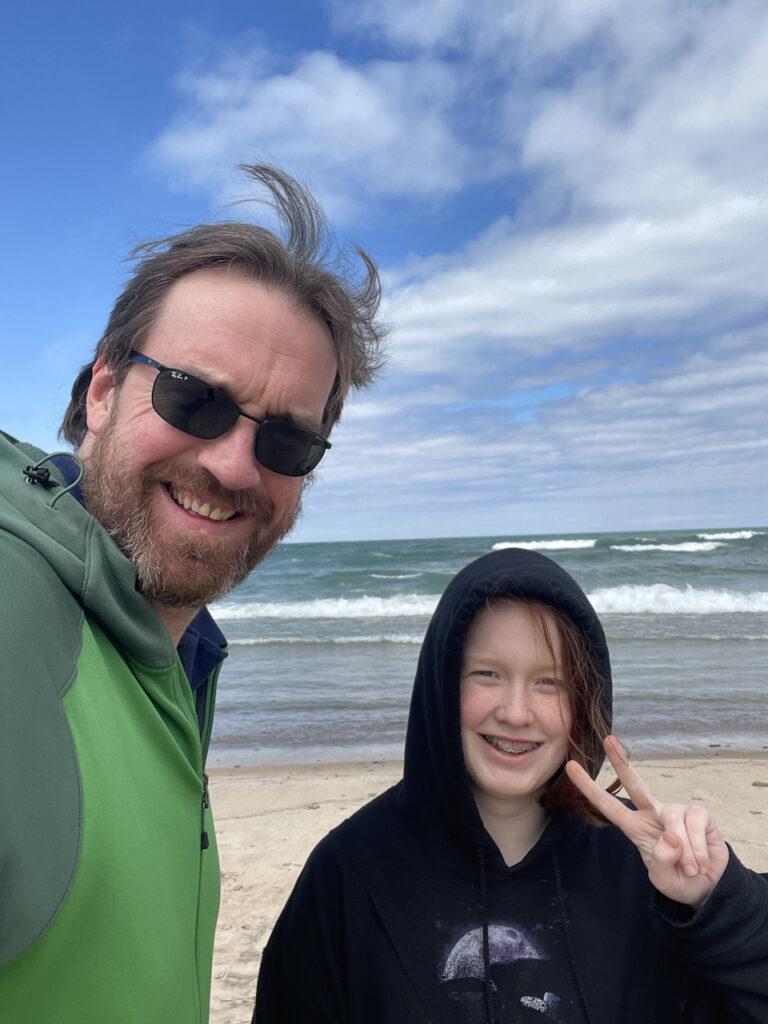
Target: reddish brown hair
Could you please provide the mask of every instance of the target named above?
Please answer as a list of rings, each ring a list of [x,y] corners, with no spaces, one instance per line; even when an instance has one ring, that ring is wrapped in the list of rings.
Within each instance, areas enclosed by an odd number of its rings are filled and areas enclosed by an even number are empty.
[[[603,713],[600,696],[605,684],[589,639],[564,612],[552,606],[523,597],[507,596],[492,599],[488,604],[495,604],[503,601],[524,605],[529,611],[546,644],[553,661],[561,665],[564,686],[571,714],[570,747],[569,756],[583,767],[591,777],[596,778],[603,760],[602,746],[609,729]],[[603,826],[607,821],[574,785],[562,769],[550,782],[541,800],[542,806],[549,809],[561,809],[574,814],[593,825]],[[552,635],[545,613],[552,617],[560,644],[560,660],[556,656],[555,639]],[[607,788],[607,792],[614,793],[622,786],[616,778]]]

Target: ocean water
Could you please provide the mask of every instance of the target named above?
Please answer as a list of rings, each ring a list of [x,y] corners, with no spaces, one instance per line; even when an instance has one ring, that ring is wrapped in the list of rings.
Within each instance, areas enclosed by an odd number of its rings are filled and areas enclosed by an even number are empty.
[[[542,551],[577,578],[601,617],[609,641],[614,675],[614,729],[634,754],[768,751],[768,528],[627,533],[352,542],[281,545],[234,593],[211,607],[231,645],[222,673],[209,763],[217,765],[324,762],[401,757],[409,700],[420,645],[432,610],[451,577],[470,560],[498,546],[513,545]]]

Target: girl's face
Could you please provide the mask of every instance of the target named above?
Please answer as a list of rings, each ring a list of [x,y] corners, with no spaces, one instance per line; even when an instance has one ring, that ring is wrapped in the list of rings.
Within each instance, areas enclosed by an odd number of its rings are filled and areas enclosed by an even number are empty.
[[[473,620],[464,645],[460,689],[461,733],[464,758],[478,806],[501,800],[507,806],[537,804],[544,787],[568,758],[571,711],[562,673],[561,644],[554,617],[543,605],[533,609],[520,602],[500,601],[480,611]],[[539,617],[545,622],[552,643],[554,659],[543,634]]]

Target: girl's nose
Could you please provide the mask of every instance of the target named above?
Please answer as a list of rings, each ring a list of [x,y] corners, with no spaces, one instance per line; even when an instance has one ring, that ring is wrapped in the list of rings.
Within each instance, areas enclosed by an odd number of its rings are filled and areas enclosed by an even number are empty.
[[[526,687],[514,685],[504,688],[504,697],[497,710],[497,716],[499,720],[509,724],[520,725],[527,725],[531,720],[532,715]]]

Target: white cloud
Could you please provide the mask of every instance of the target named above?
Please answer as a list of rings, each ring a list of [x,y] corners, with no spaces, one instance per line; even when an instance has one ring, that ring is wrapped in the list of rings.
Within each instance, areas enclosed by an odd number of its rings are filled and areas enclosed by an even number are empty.
[[[640,526],[644,523],[684,525],[714,521],[748,524],[764,521],[768,443],[765,428],[765,399],[768,383],[768,333],[764,330],[714,338],[704,349],[677,350],[668,364],[645,365],[645,378],[609,384],[598,381],[566,399],[543,402],[530,422],[516,422],[511,410],[502,406],[449,410],[429,401],[430,392],[401,393],[390,402],[373,399],[382,419],[342,423],[318,493],[322,510],[317,523],[330,516],[336,525],[376,535],[483,534],[562,531]]]
[[[487,58],[489,54],[506,54],[509,61],[511,46],[517,60],[533,62],[533,56],[558,55],[573,48],[611,19],[611,9],[617,5],[600,0],[539,0],[534,4],[519,0],[376,0],[335,0],[331,4],[337,31],[361,34],[377,34],[394,46],[449,53],[469,51]]]
[[[480,160],[451,128],[445,112],[455,102],[458,84],[448,67],[425,58],[408,62],[374,61],[358,68],[329,52],[314,52],[299,57],[292,68],[277,74],[262,65],[260,49],[207,73],[186,72],[177,79],[186,110],[158,137],[148,156],[153,166],[195,185],[206,180],[231,196],[237,193],[230,170],[250,152],[267,155],[292,168],[302,169],[321,195],[332,218],[344,221],[361,212],[363,196],[440,196],[460,189],[468,176],[484,177]]]
[[[765,305],[764,267],[768,261],[768,195],[759,204],[734,203],[696,210],[665,222],[651,222],[632,216],[601,223],[560,226],[520,237],[509,220],[456,255],[448,266],[442,256],[434,270],[430,260],[410,269],[410,280],[390,290],[385,313],[396,326],[392,344],[396,363],[409,371],[442,371],[462,360],[470,344],[494,357],[557,351],[565,346],[577,352],[604,344],[606,339],[630,333],[638,337],[658,336],[680,328],[710,332],[723,324],[760,311]]]
[[[768,91],[768,8],[754,0],[656,0],[634,5],[607,0],[393,0],[332,4],[340,49],[298,54],[279,65],[260,48],[179,79],[186,110],[156,142],[152,158],[165,172],[232,192],[226,173],[250,144],[314,184],[336,221],[361,223],[386,233],[393,200],[407,202],[417,221],[421,201],[454,225],[439,253],[422,222],[419,255],[390,258],[385,269],[385,318],[394,324],[391,367],[375,391],[346,412],[312,499],[339,531],[361,507],[369,535],[385,535],[387,518],[413,533],[431,533],[438,509],[448,533],[493,532],[523,514],[539,531],[598,521],[607,528],[647,521],[678,523],[687,515],[706,525],[711,505],[747,524],[764,501],[766,358],[765,267],[768,263],[768,138],[764,130]],[[386,241],[397,252],[394,227]]]

